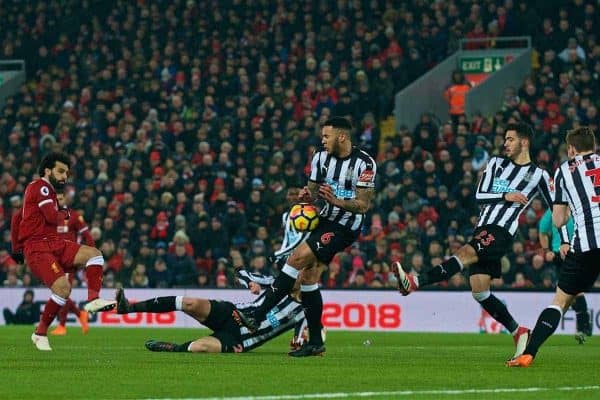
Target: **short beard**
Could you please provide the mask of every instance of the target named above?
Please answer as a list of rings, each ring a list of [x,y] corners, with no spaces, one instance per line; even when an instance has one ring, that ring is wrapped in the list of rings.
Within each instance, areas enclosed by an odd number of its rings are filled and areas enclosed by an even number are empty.
[[[66,184],[67,183],[59,181],[52,176],[52,173],[49,177],[49,180],[51,184],[52,184],[56,192],[61,193],[64,191],[64,188]]]
[[[339,143],[336,142],[332,147],[332,150],[330,154],[332,154],[334,156],[339,157],[340,149]]]

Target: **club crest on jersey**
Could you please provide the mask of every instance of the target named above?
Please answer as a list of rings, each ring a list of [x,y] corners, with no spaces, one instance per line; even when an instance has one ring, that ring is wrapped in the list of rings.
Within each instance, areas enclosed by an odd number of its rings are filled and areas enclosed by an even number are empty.
[[[523,181],[525,182],[529,182],[533,179],[533,175],[532,174],[528,172],[529,173],[526,173],[523,177]]]
[[[49,195],[49,191],[48,187],[44,186],[43,185],[40,189],[40,193],[44,196],[48,196]]]

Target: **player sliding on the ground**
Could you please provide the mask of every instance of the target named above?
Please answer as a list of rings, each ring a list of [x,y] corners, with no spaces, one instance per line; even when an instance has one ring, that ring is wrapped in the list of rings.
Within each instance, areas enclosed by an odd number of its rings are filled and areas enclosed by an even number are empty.
[[[118,314],[123,314],[139,312],[162,313],[174,311],[182,311],[213,331],[210,335],[191,341],[180,344],[155,340],[148,340],[145,344],[146,348],[152,351],[173,352],[216,353],[237,353],[249,351],[261,345],[298,325],[302,326],[306,323],[302,305],[290,296],[287,296],[271,309],[257,331],[251,332],[241,324],[237,309],[251,310],[264,302],[264,291],[254,302],[235,304],[231,302],[179,296],[171,296],[155,298],[136,303],[129,303],[122,288],[118,288],[116,296]],[[246,285],[253,294],[259,294],[262,285],[267,285],[274,280],[268,277],[241,273],[236,274],[238,279]]]
[[[518,227],[519,216],[539,193],[548,205],[552,205],[550,178],[548,173],[531,162],[529,150],[533,137],[533,129],[525,123],[508,124],[505,133],[504,147],[507,157],[494,157],[490,159],[477,189],[476,198],[482,207],[478,222],[471,241],[460,248],[452,257],[427,271],[417,277],[404,271],[399,263],[392,264],[392,269],[398,280],[398,289],[403,295],[407,295],[423,286],[447,280],[465,267],[469,267],[472,295],[491,316],[503,325],[512,334],[516,347],[515,357],[523,353],[529,337],[529,330],[519,325],[502,302],[490,292],[491,280],[501,276],[501,259],[510,247]]]

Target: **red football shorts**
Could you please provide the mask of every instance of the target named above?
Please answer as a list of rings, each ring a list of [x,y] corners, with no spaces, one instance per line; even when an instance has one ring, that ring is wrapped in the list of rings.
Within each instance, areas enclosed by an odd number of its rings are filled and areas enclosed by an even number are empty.
[[[81,245],[71,241],[59,239],[52,239],[27,243],[24,247],[24,254],[27,264],[35,277],[42,281],[47,287],[51,287],[53,283],[67,272],[76,272],[73,263],[76,255]]]

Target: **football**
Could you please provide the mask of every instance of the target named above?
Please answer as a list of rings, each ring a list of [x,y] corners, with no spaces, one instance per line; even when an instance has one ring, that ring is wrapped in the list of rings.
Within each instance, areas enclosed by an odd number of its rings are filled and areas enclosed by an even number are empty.
[[[314,205],[306,203],[300,203],[294,205],[290,210],[289,215],[289,219],[290,223],[294,229],[301,232],[314,230],[318,226],[319,218],[318,210]]]

